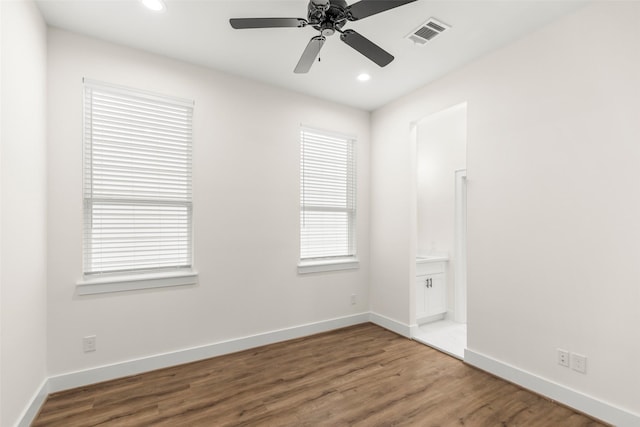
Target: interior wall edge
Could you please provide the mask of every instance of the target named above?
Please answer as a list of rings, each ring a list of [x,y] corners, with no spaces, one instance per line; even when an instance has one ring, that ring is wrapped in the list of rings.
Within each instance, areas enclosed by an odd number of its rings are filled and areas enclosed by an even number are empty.
[[[24,410],[19,419],[16,427],[29,427],[33,422],[37,416],[41,408],[44,404],[50,392],[49,383],[49,378],[45,378],[41,385],[35,393],[28,406]]]
[[[47,291],[46,270],[46,138],[46,110],[43,100],[46,94],[46,70],[47,60],[46,25],[34,2],[28,1],[0,2],[0,120],[2,124],[0,131],[0,256],[2,264],[0,271],[0,426],[17,426],[31,408],[39,406],[32,404],[43,400],[40,391],[47,377],[46,366],[47,349],[46,296]]]
[[[411,331],[412,329],[410,325],[404,323],[383,315],[374,312],[370,312],[369,317],[369,321],[379,326],[389,330],[397,334],[407,338],[411,338]]]

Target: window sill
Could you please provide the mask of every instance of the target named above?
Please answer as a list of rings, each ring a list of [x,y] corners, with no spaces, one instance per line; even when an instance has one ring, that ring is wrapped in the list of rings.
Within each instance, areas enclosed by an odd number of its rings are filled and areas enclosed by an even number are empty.
[[[80,280],[77,284],[76,288],[78,296],[87,295],[147,289],[178,286],[193,285],[197,284],[197,271],[182,271],[180,272],[173,272],[153,273],[136,275],[118,276],[100,277]]]
[[[345,258],[347,259],[312,261],[301,261],[298,265],[298,273],[303,274],[321,272],[354,269],[359,268],[359,261],[355,258]]]

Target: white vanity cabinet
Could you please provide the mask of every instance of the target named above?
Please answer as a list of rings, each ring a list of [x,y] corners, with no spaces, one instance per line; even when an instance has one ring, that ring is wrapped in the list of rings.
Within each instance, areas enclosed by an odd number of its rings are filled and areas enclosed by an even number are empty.
[[[416,263],[416,317],[417,323],[421,323],[441,319],[447,310],[446,301],[446,272],[448,260],[446,257],[427,257],[417,258]]]

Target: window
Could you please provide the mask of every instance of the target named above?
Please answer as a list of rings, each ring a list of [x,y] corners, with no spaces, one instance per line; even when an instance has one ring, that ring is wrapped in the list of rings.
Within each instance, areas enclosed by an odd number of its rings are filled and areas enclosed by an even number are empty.
[[[193,102],[171,98],[85,80],[84,91],[84,173],[83,194],[84,206],[83,258],[84,285],[119,283],[115,288],[83,288],[86,293],[194,283],[192,237],[192,122]]]
[[[304,127],[301,131],[301,202],[300,219],[301,223],[300,244],[300,259],[299,272],[309,272],[350,268],[357,268],[355,236],[356,216],[356,175],[355,138],[311,129]]]

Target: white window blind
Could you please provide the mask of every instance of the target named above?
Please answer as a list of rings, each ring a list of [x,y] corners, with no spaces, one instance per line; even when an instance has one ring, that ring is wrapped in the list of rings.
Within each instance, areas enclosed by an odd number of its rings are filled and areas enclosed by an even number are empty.
[[[355,239],[356,207],[356,174],[355,139],[348,137],[305,128],[301,128],[301,135],[301,261],[327,260],[356,257]]]
[[[83,236],[84,272],[85,276],[107,273],[120,273],[124,274],[189,269],[192,265],[192,102],[84,80],[84,229]]]

